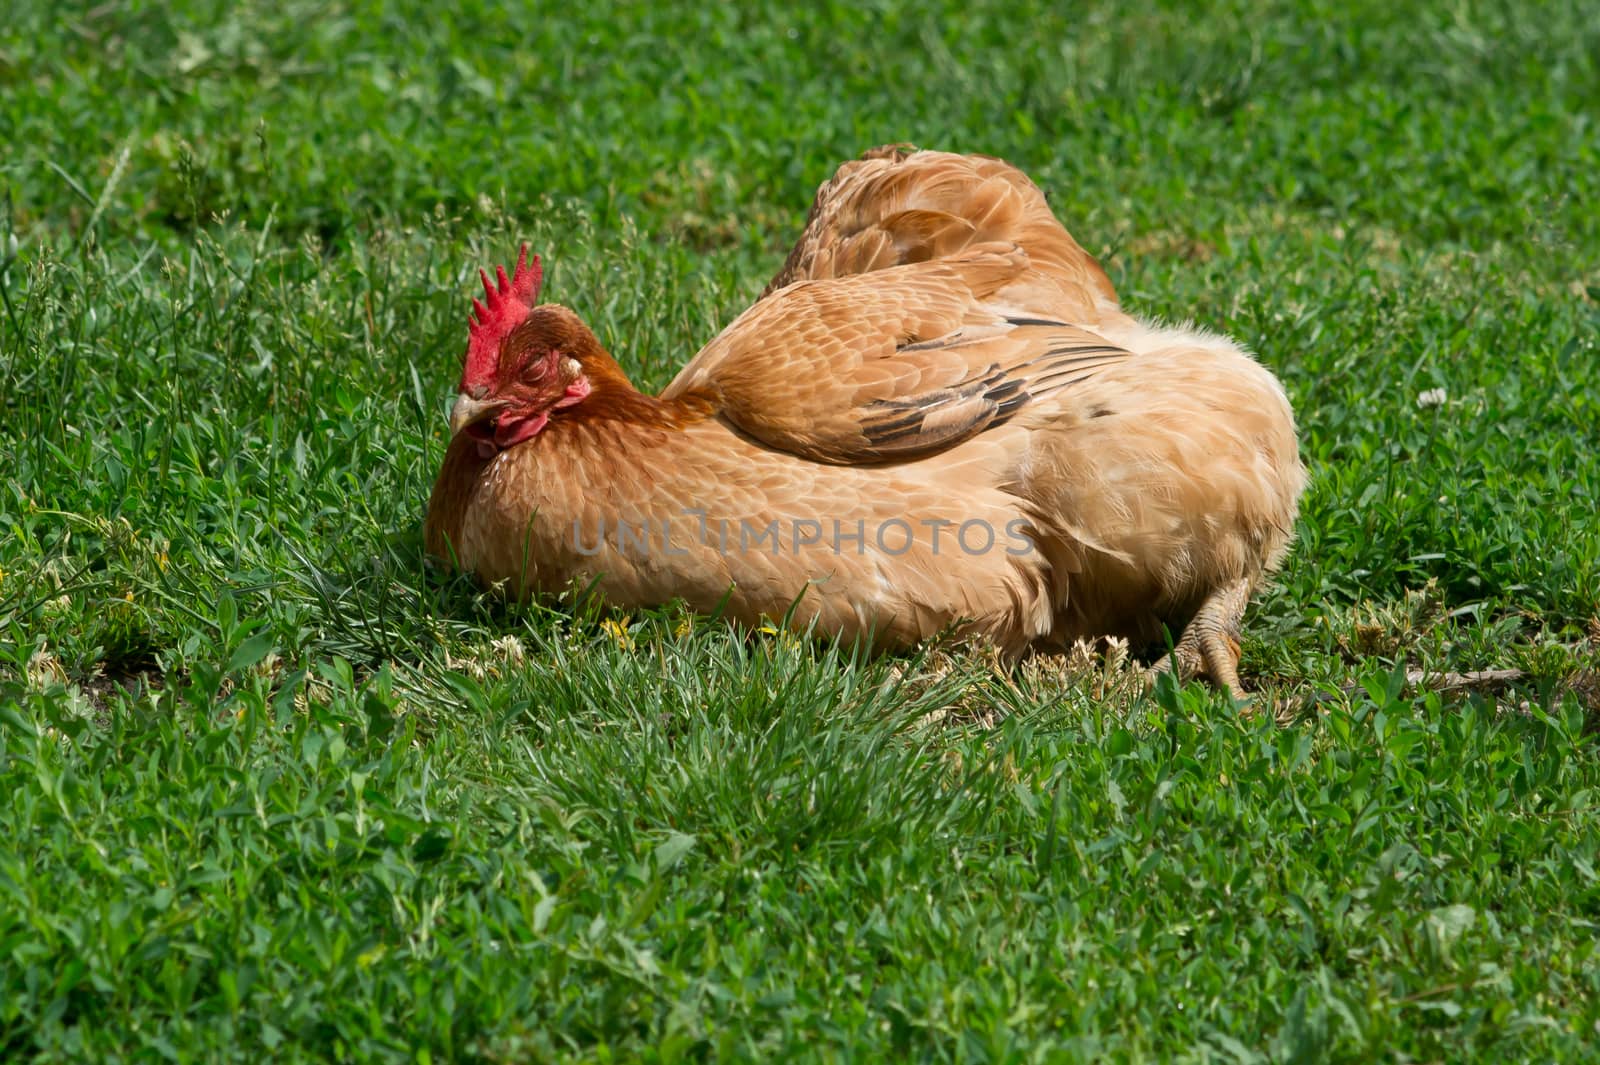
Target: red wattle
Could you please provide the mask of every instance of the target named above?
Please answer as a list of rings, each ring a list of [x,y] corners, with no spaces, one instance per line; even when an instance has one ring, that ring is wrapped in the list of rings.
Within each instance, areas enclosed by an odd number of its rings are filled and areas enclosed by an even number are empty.
[[[511,447],[532,437],[542,430],[548,422],[548,412],[541,412],[535,415],[519,417],[509,417],[502,415],[496,426],[494,434],[494,444],[502,450]]]

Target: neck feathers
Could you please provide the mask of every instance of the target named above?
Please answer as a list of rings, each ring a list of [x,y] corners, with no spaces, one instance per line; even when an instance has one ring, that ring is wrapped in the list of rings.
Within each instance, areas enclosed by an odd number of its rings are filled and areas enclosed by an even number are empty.
[[[705,417],[711,412],[711,404],[703,397],[693,395],[667,400],[640,392],[608,353],[596,346],[595,350],[582,354],[580,361],[592,390],[584,400],[552,418],[550,429],[555,430],[564,425],[575,428],[586,424],[623,423],[651,429],[674,430]]]

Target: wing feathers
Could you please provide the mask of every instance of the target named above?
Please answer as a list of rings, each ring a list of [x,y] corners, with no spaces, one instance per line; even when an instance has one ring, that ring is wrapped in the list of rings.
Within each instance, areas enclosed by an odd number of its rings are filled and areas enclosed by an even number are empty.
[[[1048,319],[1003,315],[983,298],[1027,267],[1027,258],[1012,248],[945,261],[897,267],[863,276],[799,283],[757,304],[707,347],[663,394],[668,399],[695,392],[709,396],[720,417],[767,445],[819,461],[849,465],[901,461],[943,450],[1014,417],[1021,410],[1129,357],[1129,353],[1087,331]]]
[[[665,400],[700,395],[723,420],[766,445],[822,462],[862,465],[918,458],[956,445],[1130,357],[1092,330],[1102,311],[1118,314],[1106,275],[1057,222],[1037,187],[1011,165],[984,157],[915,152],[892,146],[845,165],[820,189],[801,239],[763,297],[695,357],[661,395]]]

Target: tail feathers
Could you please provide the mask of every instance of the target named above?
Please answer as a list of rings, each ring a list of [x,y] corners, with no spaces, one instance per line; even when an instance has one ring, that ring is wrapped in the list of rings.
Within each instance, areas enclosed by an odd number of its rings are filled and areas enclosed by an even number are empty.
[[[1065,320],[1091,325],[1116,299],[1114,290],[1100,265],[1079,246],[1051,212],[1042,192],[1022,173],[999,158],[916,151],[897,144],[869,151],[862,159],[846,163],[819,189],[804,231],[785,264],[764,291],[763,296],[798,280],[837,277],[958,254],[975,245],[994,242],[1016,243],[1028,254],[1034,276],[1028,287],[1050,291],[1055,312]]]

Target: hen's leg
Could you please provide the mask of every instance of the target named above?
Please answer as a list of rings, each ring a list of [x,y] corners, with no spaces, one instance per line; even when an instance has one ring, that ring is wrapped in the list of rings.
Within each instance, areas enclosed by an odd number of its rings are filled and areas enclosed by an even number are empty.
[[[1240,579],[1216,591],[1206,600],[1190,622],[1169,656],[1164,656],[1146,671],[1146,678],[1152,685],[1161,672],[1174,671],[1180,683],[1203,674],[1218,686],[1226,689],[1235,700],[1245,702],[1248,697],[1240,683],[1237,670],[1240,654],[1241,621],[1250,595],[1250,581]]]

